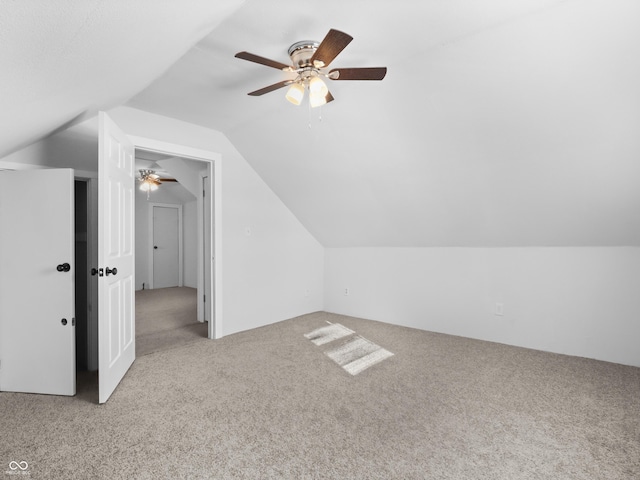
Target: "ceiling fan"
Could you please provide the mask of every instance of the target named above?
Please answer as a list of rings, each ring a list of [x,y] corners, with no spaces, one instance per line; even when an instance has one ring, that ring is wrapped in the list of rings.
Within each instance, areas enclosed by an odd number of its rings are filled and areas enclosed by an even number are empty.
[[[140,189],[148,193],[148,192],[157,190],[158,186],[165,182],[177,182],[177,180],[173,178],[161,178],[154,170],[148,169],[139,169],[139,175],[138,180],[140,183]]]
[[[237,53],[235,57],[296,74],[295,78],[277,83],[249,93],[250,96],[259,96],[284,87],[289,86],[286,96],[287,100],[296,105],[300,105],[303,99],[305,90],[309,90],[309,100],[311,107],[317,107],[335,100],[321,77],[325,77],[331,80],[381,80],[386,76],[387,67],[361,68],[336,68],[326,71],[327,67],[353,39],[350,35],[332,28],[320,43],[314,41],[306,40],[294,43],[287,51],[293,65],[289,65],[265,58],[245,51]]]

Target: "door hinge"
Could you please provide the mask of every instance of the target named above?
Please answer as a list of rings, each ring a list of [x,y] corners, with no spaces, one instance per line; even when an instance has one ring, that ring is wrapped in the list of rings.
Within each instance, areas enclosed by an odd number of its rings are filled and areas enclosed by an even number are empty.
[[[206,295],[203,295],[203,302],[206,302]]]

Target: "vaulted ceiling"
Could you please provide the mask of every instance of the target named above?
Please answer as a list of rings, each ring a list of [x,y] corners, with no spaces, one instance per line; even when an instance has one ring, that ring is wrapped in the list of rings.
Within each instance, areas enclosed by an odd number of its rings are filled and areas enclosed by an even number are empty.
[[[640,27],[640,3],[635,0],[506,0],[340,1],[276,0],[157,2],[60,1],[62,2],[3,2],[0,12],[0,82],[2,98],[0,156],[118,103],[220,130],[316,238],[326,246],[403,246],[640,245]],[[256,98],[246,93],[293,76],[284,72],[234,58],[235,53],[244,50],[288,64],[287,48],[297,40],[321,40],[331,27],[349,33],[355,40],[334,60],[332,67],[388,66],[388,76],[381,82],[329,82],[335,101],[319,109],[293,106],[284,99],[285,88]]]

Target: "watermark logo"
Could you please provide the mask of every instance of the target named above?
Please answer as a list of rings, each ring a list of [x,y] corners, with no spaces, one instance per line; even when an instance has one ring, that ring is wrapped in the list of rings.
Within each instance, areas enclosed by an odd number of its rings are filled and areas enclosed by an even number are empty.
[[[8,465],[9,469],[5,473],[9,475],[30,475],[29,466],[26,461],[22,461],[18,462],[19,461],[12,460]]]

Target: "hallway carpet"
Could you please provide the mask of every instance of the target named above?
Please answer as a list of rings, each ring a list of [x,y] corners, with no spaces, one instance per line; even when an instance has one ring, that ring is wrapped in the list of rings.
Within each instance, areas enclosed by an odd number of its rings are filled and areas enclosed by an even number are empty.
[[[140,290],[135,292],[136,314],[136,357],[166,349],[184,345],[207,337],[208,324],[197,321],[196,289],[187,287],[173,287],[160,289]]]

